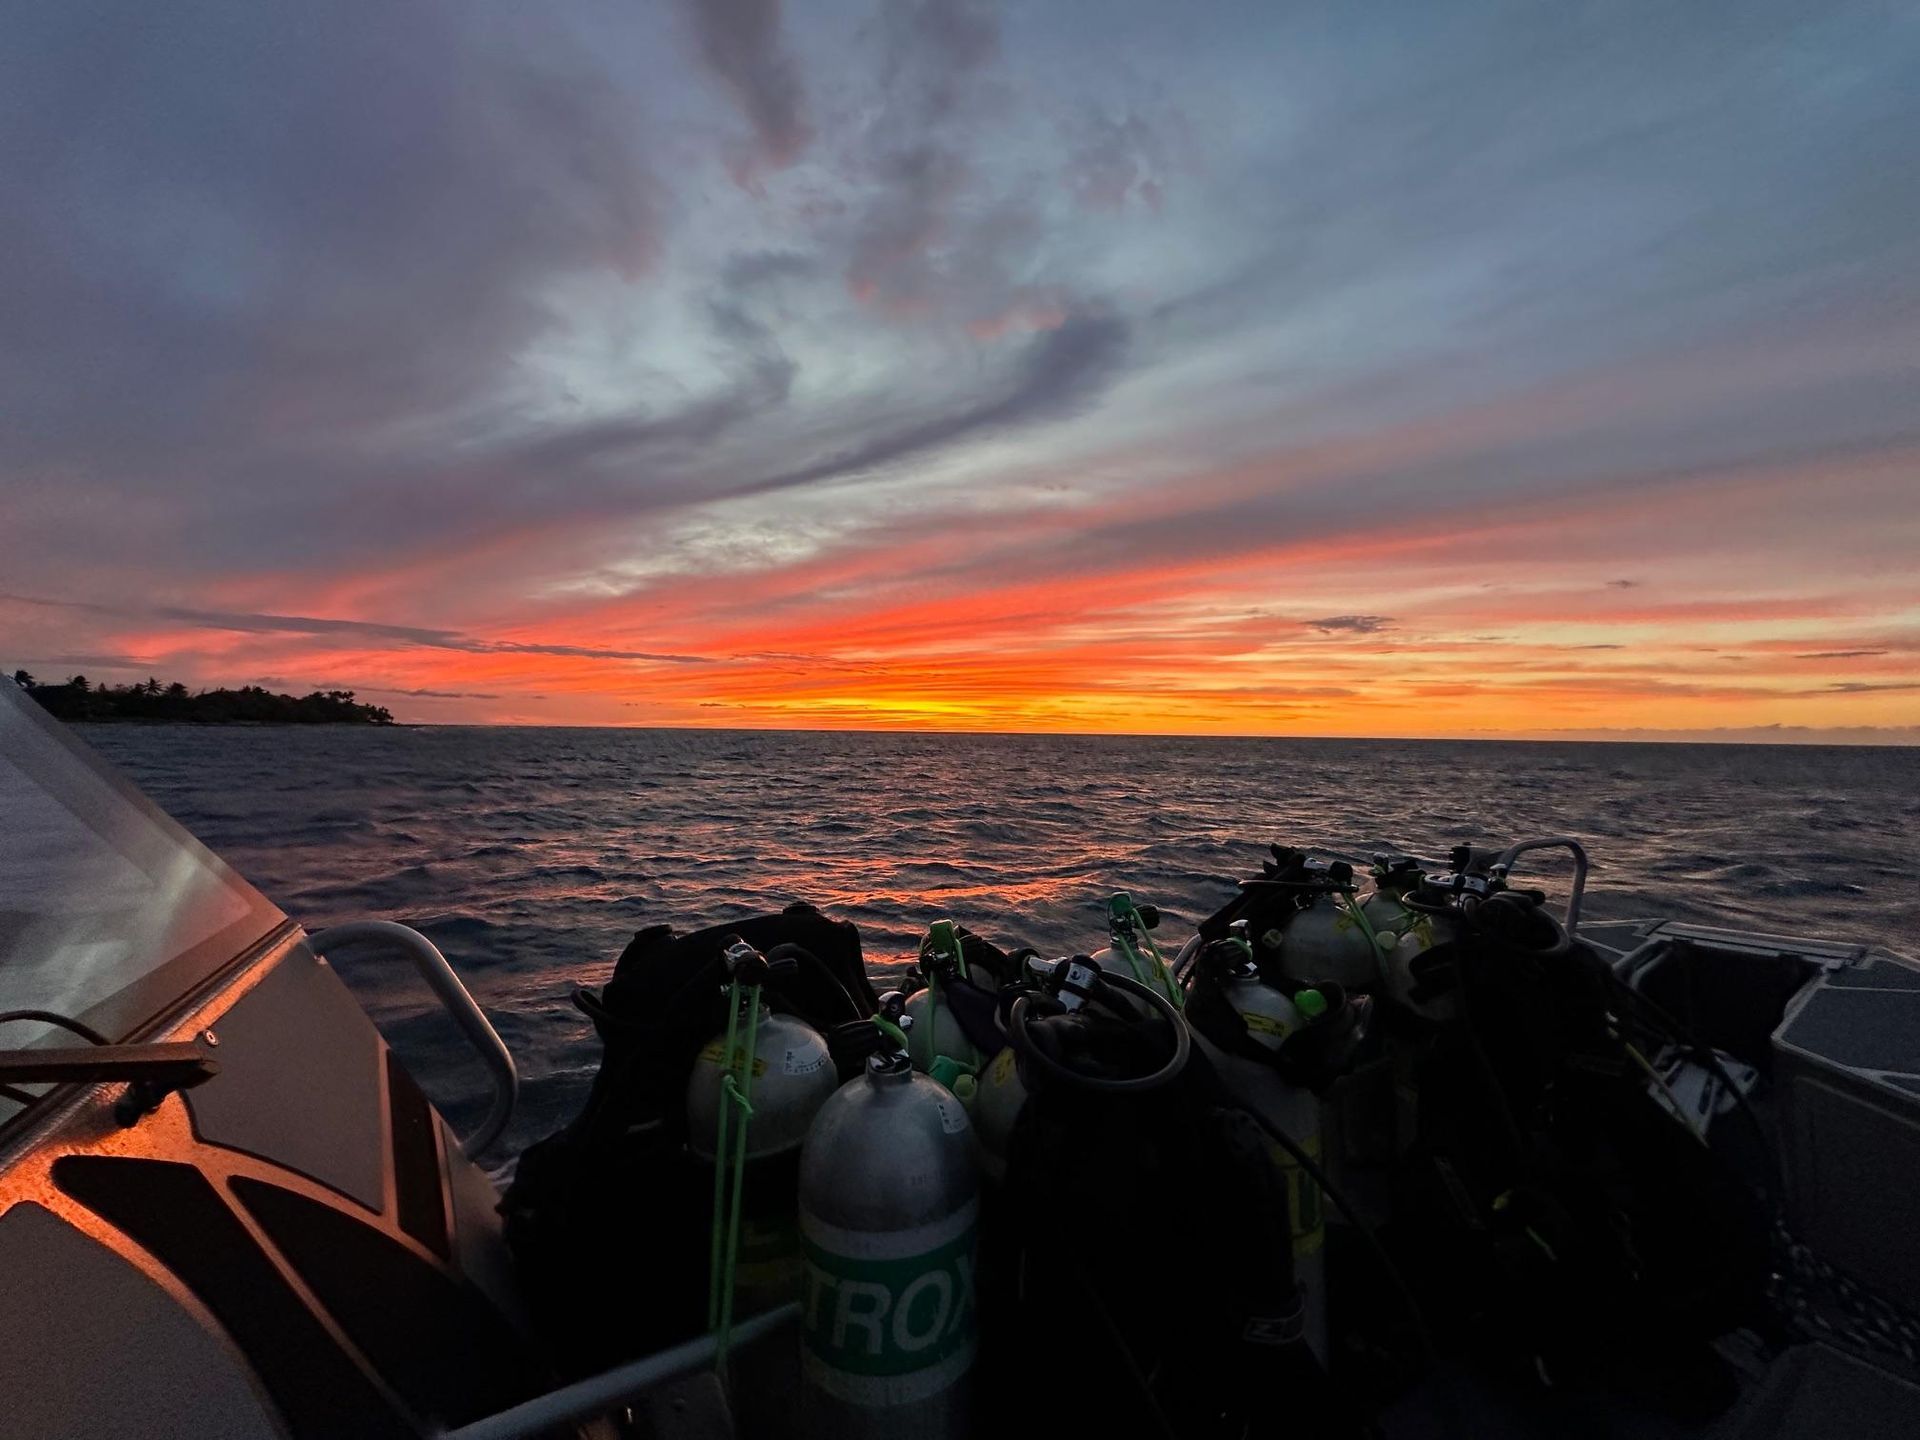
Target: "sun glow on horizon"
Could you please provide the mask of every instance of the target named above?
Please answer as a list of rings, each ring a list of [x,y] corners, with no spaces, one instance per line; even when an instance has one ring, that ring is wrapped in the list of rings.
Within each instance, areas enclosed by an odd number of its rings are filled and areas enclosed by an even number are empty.
[[[1766,7],[1397,6],[1385,21],[1350,8],[1226,5],[1191,27],[1144,0],[1015,7],[979,0],[847,4],[424,6],[293,30],[282,7],[187,8],[160,27],[132,0],[29,8],[0,54],[0,156],[51,157],[0,222],[0,664],[42,676],[356,690],[406,721],[1259,735],[1546,736],[1629,733],[1920,741],[1920,309],[1910,299],[1920,266],[1919,29],[1862,0],[1836,0],[1786,20]]]

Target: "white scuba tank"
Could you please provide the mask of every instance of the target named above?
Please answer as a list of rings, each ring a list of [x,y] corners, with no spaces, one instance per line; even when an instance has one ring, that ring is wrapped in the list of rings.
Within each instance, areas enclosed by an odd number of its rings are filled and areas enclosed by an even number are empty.
[[[1413,962],[1437,945],[1453,938],[1455,926],[1450,916],[1414,909],[1405,903],[1406,892],[1419,884],[1421,878],[1417,863],[1376,867],[1376,887],[1362,907],[1381,942],[1378,988],[1389,1000],[1436,1023],[1452,1020],[1457,1014],[1457,997],[1450,993],[1421,1000],[1414,999]]]
[[[1028,1097],[1028,1091],[1020,1075],[1016,1052],[1010,1044],[1001,1049],[979,1075],[977,1087],[970,1109],[978,1157],[983,1175],[991,1184],[998,1185],[1004,1180],[1012,1132]]]
[[[1193,1038],[1235,1097],[1289,1137],[1315,1162],[1321,1161],[1321,1101],[1311,1090],[1287,1083],[1270,1065],[1222,1050],[1195,1029]],[[1324,1364],[1329,1356],[1324,1210],[1320,1188],[1281,1145],[1270,1144],[1270,1153],[1285,1182],[1292,1221],[1291,1241],[1295,1276],[1303,1291],[1305,1336],[1310,1346]],[[1293,1000],[1260,979],[1249,967],[1249,973],[1220,976],[1221,992],[1245,1023],[1250,1040],[1265,1049],[1276,1052],[1284,1039],[1309,1021]]]
[[[968,1102],[972,1101],[976,1074],[984,1058],[970,1040],[947,1001],[947,986],[966,973],[964,954],[955,922],[944,919],[931,922],[915,965],[926,985],[907,999],[904,1012],[907,1017],[908,1053],[915,1069],[934,1078]]]
[[[740,1313],[751,1314],[798,1296],[801,1271],[797,1216],[797,1172],[801,1145],[815,1116],[838,1088],[838,1075],[821,1032],[796,1017],[775,1013],[761,1001],[755,1035],[750,1117],[746,1120],[744,1207],[736,1268],[736,1304]],[[717,1036],[699,1053],[688,1081],[686,1104],[689,1149],[701,1159],[713,1164],[725,1061],[724,1036]]]
[[[1269,932],[1260,942],[1271,951],[1273,939],[1277,938],[1281,966],[1287,976],[1302,983],[1332,982],[1351,992],[1371,992],[1379,980],[1378,952],[1362,921],[1352,911],[1348,897],[1322,893],[1306,908],[1291,915],[1277,937]]]
[[[848,1083],[820,1111],[805,1142],[800,1171],[800,1220],[806,1263],[802,1313],[802,1434],[817,1440],[958,1440],[969,1434],[970,1382],[976,1344],[974,1269],[979,1184],[967,1110],[947,1089],[913,1070],[904,1052],[871,1056],[865,1074]]]
[[[904,1014],[913,1021],[908,1030],[909,1055],[916,1070],[932,1076],[943,1058],[957,1066],[960,1072],[956,1079],[970,1079],[981,1063],[981,1058],[939,990],[944,982],[937,976],[930,980],[927,988],[915,992],[905,1003]],[[957,1083],[949,1086],[956,1093],[969,1087]]]

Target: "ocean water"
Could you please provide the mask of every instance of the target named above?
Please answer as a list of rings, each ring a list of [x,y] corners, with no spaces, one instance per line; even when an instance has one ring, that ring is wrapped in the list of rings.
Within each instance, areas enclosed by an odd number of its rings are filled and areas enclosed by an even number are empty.
[[[1175,947],[1277,840],[1364,857],[1386,847],[1440,859],[1451,845],[1561,832],[1584,840],[1593,859],[1586,913],[1594,919],[1657,915],[1790,933],[1828,934],[1920,951],[1920,749],[986,736],[468,728],[290,728],[96,727],[79,733],[291,915],[313,930],[350,919],[400,919],[431,935],[463,974],[521,1063],[524,1094],[505,1148],[510,1152],[558,1126],[577,1108],[598,1062],[598,1042],[569,999],[575,983],[600,984],[635,928],[664,921],[688,930],[806,899],[860,926],[870,967],[882,974],[911,955],[927,921],[949,915],[1006,947],[1029,943],[1053,954],[1099,947],[1105,895],[1122,888],[1166,911],[1162,933]],[[345,953],[335,963],[420,1080],[459,1127],[484,1109],[484,1081],[473,1058],[404,961]],[[1562,890],[1568,870],[1543,859],[1538,882]]]

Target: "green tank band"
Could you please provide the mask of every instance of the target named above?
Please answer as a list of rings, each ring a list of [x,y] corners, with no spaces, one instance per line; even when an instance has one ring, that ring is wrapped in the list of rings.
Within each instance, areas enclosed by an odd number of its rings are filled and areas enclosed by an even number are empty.
[[[900,1377],[936,1368],[972,1349],[975,1331],[974,1260],[976,1234],[970,1207],[964,1230],[918,1254],[858,1257],[827,1248],[809,1226],[802,1240],[806,1271],[803,1295],[803,1336],[808,1353],[828,1370],[855,1377]]]

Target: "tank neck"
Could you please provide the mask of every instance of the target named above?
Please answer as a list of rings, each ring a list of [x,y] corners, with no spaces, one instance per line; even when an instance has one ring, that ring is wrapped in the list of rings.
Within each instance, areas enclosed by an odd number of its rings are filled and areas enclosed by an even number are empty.
[[[913,1076],[913,1067],[907,1055],[898,1051],[873,1054],[867,1058],[866,1075],[869,1084],[882,1087],[894,1087],[910,1084]]]

